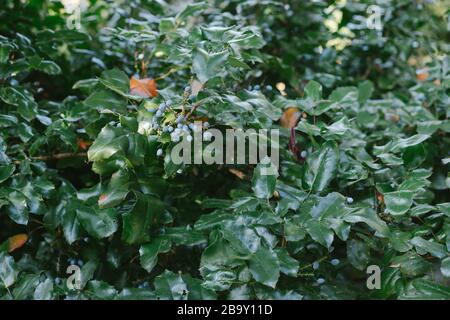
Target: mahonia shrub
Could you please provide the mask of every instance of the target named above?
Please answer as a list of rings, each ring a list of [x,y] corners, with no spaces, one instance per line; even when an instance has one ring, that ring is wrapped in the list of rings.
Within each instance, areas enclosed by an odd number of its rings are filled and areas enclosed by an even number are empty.
[[[242,0],[173,2],[138,0],[120,2],[80,1],[79,22],[60,1],[6,1],[0,4],[0,286],[1,299],[450,299],[450,204],[449,73],[447,11],[444,1],[246,1]],[[228,129],[280,129],[278,175],[263,175],[264,164],[175,164],[169,155],[178,142],[210,128],[224,132]],[[382,10],[382,30],[366,28],[368,9],[376,3]],[[376,289],[368,287],[369,270],[380,270],[380,282]],[[80,276],[73,286],[73,272],[78,270]]]

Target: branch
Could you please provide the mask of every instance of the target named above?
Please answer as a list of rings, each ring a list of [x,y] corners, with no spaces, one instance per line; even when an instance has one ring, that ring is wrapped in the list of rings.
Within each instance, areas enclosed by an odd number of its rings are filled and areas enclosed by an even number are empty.
[[[87,157],[87,153],[86,152],[83,152],[79,153],[63,153],[55,154],[47,156],[39,156],[29,158],[32,160],[48,161],[55,160],[59,160],[82,157],[81,158]],[[22,162],[19,160],[14,161],[15,164],[19,164]]]

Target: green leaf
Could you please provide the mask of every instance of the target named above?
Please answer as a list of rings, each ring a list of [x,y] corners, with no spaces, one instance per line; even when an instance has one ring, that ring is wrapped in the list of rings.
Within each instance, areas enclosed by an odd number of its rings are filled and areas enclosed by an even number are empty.
[[[358,85],[358,100],[361,105],[363,105],[372,95],[374,90],[374,86],[372,82],[368,80],[365,80]]]
[[[53,282],[51,279],[47,279],[43,282],[39,283],[39,284],[36,288],[33,296],[34,300],[51,300],[53,297]]]
[[[61,205],[56,208],[57,214],[61,215],[61,222],[65,239],[70,244],[78,240],[81,234],[81,227],[80,223],[77,218],[77,214],[76,207],[75,203],[72,202],[68,204],[67,202],[62,202]]]
[[[428,280],[422,279],[414,279],[410,284],[403,294],[398,298],[403,299],[426,300],[446,300],[450,299],[450,289],[446,286],[440,285]]]
[[[328,225],[323,222],[311,219],[306,222],[305,227],[307,232],[311,237],[314,241],[318,242],[322,245],[328,248],[330,248],[334,238],[333,231],[329,229]]]
[[[450,257],[447,257],[441,261],[441,265],[440,270],[441,272],[445,277],[450,278]]]
[[[130,81],[127,75],[123,71],[116,69],[103,71],[99,80],[104,86],[120,94],[128,94],[130,89],[129,84]]]
[[[93,299],[98,300],[114,300],[117,294],[117,290],[112,286],[105,282],[104,281],[92,280],[87,285],[87,291],[92,295]]]
[[[313,81],[309,81],[307,85],[305,87],[305,92],[307,97],[312,99],[313,101],[317,101],[321,99],[322,97],[322,88],[321,84],[317,82],[312,80]]]
[[[344,217],[344,221],[351,223],[358,223],[363,222],[376,231],[379,236],[385,237],[389,236],[389,228],[387,224],[381,219],[379,217],[373,209],[365,207],[367,208],[362,208],[352,212]]]
[[[101,209],[106,208],[113,207],[119,204],[125,199],[128,194],[130,190],[130,176],[128,171],[124,170],[120,170],[111,175],[111,179],[105,191],[99,196],[98,204]]]
[[[35,274],[24,274],[26,275],[21,275],[21,276],[15,284],[12,293],[15,299],[20,300],[25,300],[31,298],[33,295],[33,293],[39,282],[39,276]]]
[[[108,111],[123,113],[126,113],[126,100],[122,97],[116,93],[112,91],[104,89],[100,89],[93,92],[84,102],[85,106],[98,110],[99,112]]]
[[[151,225],[156,223],[164,212],[164,204],[158,199],[154,197],[145,195],[135,191],[136,201],[132,210],[124,214],[123,215],[123,224],[122,239],[129,244],[143,243],[148,240]]]
[[[370,255],[369,248],[366,243],[352,239],[347,242],[347,257],[350,263],[357,269],[362,271],[366,268],[370,260]]]
[[[275,288],[279,278],[280,268],[276,254],[273,251],[261,246],[258,251],[251,255],[249,261],[249,268],[252,275],[255,280],[261,283],[270,287]]]
[[[0,166],[0,183],[4,182],[5,181],[14,173],[15,169],[15,165],[11,164],[10,165],[2,166]]]
[[[201,1],[203,2],[192,3],[188,3],[186,7],[181,11],[177,14],[176,19],[179,20],[183,20],[190,16],[192,16],[196,13],[198,13],[202,11],[207,8],[208,8],[208,4],[209,3]]]
[[[35,68],[46,73],[50,75],[54,75],[61,74],[62,72],[61,68],[54,62],[52,61],[46,60],[42,60],[38,66]]]
[[[337,145],[333,142],[327,142],[322,145],[322,147],[308,157],[305,170],[304,179],[305,187],[314,193],[323,191],[329,184],[336,174],[339,155],[339,151]]]
[[[285,248],[278,248],[274,250],[277,256],[280,266],[280,271],[285,274],[292,277],[296,277],[299,269],[299,262],[295,259],[290,256],[288,252]]]
[[[171,242],[164,238],[158,238],[153,240],[149,243],[141,246],[139,251],[140,257],[140,264],[146,271],[150,273],[156,265],[158,260],[158,253],[165,253],[169,251],[171,247]]]
[[[88,151],[88,157],[89,161],[97,161],[104,160],[109,158],[118,152],[126,150],[128,147],[128,138],[124,135],[124,131],[120,128],[116,128],[108,125],[103,128],[96,139],[93,144]]]
[[[416,248],[424,251],[429,253],[434,256],[441,259],[445,258],[448,254],[444,246],[445,245],[442,245],[432,241],[428,241],[422,238],[417,236],[410,240],[410,243],[416,247]]]
[[[17,278],[19,272],[16,264],[14,260],[11,256],[4,252],[0,252],[0,287],[7,288],[11,286],[16,282]]]
[[[188,294],[188,289],[185,282],[182,278],[181,274],[176,274],[166,269],[162,274],[156,277],[154,283],[155,287],[155,291],[159,298],[163,300],[187,300]]]
[[[277,175],[271,172],[271,166],[267,164],[259,163],[254,170],[252,181],[252,188],[257,198],[268,199],[272,197],[275,190],[276,183],[277,179]]]
[[[413,202],[414,192],[410,191],[393,191],[395,192],[384,193],[384,199],[387,209],[389,213],[395,216],[404,215],[410,208]]]
[[[198,78],[202,83],[206,83],[210,78],[220,75],[220,72],[229,55],[227,51],[223,51],[214,53],[210,53],[200,48],[194,49],[192,54],[193,64],[193,69]]]
[[[117,214],[113,209],[103,209],[103,210],[85,206],[83,205],[76,209],[77,214],[77,218],[80,222],[84,229],[91,235],[98,239],[104,238],[109,236],[116,232],[118,227],[116,218]]]

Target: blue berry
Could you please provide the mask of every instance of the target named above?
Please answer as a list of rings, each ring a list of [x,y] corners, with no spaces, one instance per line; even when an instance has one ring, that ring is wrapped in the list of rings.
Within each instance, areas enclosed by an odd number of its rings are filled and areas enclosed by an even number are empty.
[[[157,117],[161,117],[162,115],[162,111],[161,110],[157,110],[155,116]]]
[[[307,157],[307,153],[304,149],[300,154],[300,155],[302,158],[306,158]]]
[[[183,173],[182,172],[182,169],[178,169],[176,172],[179,174]]]
[[[190,86],[186,86],[184,89],[185,92],[189,92],[191,90]]]
[[[333,266],[336,266],[340,263],[339,259],[333,259],[330,261]]]
[[[319,262],[315,261],[312,265],[313,269],[316,270],[319,268],[320,264]]]
[[[162,149],[158,149],[156,154],[158,155],[156,156],[162,156],[163,154],[163,150]]]
[[[182,123],[178,123],[177,126],[177,128],[182,129],[183,128],[183,124]]]
[[[320,285],[324,283],[325,283],[325,279],[322,278],[318,278],[316,282],[318,282],[316,283]]]
[[[176,123],[180,123],[184,121],[184,116],[183,115],[179,115],[176,120]]]
[[[82,260],[78,260],[77,264],[79,264],[77,265],[81,267],[85,264],[84,263]]]
[[[258,91],[260,90],[260,85],[255,85],[253,88],[253,90]]]
[[[158,110],[156,109],[149,109],[148,111],[151,113],[154,113]]]
[[[194,138],[190,135],[189,134],[186,138],[188,142],[191,142],[193,139]]]
[[[210,124],[208,122],[204,122],[203,124],[205,128],[209,128]]]
[[[272,91],[273,89],[274,88],[270,85],[267,85],[266,88],[267,91]]]
[[[182,126],[183,131],[188,132],[189,132],[189,129],[188,124],[187,126],[186,124]]]
[[[348,204],[352,204],[354,201],[355,200],[351,197],[348,197],[346,200]]]
[[[172,99],[171,101],[170,99],[166,101],[165,105],[168,107],[172,105]]]
[[[61,284],[61,279],[58,277],[57,277],[53,280],[56,282],[54,283],[58,285]]]
[[[203,140],[208,141],[210,141],[212,137],[212,136],[211,132],[207,131],[203,133]]]
[[[173,132],[172,134],[171,132],[171,141],[174,142],[179,142],[180,138],[179,134],[177,132]]]
[[[189,97],[189,101],[193,102],[194,101],[196,100],[196,96],[194,95],[190,95]]]
[[[172,126],[168,126],[167,128],[168,132],[173,132],[174,128]]]

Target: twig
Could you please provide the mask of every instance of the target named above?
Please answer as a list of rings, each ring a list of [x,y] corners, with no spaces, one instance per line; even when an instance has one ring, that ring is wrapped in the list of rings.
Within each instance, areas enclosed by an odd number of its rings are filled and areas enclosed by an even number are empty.
[[[59,160],[73,158],[82,157],[87,157],[87,153],[86,152],[83,152],[79,153],[63,153],[55,154],[47,156],[39,156],[29,158],[32,160],[48,161],[55,160]],[[14,163],[16,164],[20,164],[22,160],[15,160]]]
[[[171,68],[170,70],[159,77],[155,78],[156,82],[158,80],[161,80],[178,71],[184,69],[182,68]]]

